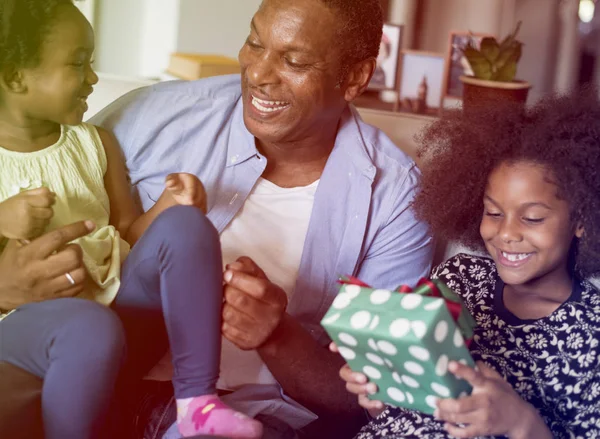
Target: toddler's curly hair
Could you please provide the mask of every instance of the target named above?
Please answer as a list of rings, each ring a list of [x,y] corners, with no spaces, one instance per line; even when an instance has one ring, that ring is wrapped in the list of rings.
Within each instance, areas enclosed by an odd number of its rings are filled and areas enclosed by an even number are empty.
[[[417,138],[422,165],[420,188],[413,205],[418,217],[429,223],[434,234],[444,239],[457,241],[472,249],[480,250],[484,248],[479,228],[483,212],[483,198],[489,174],[503,162],[529,161],[543,166],[550,171],[558,187],[558,195],[569,203],[573,218],[584,226],[584,235],[576,245],[575,270],[582,278],[600,275],[600,103],[596,89],[586,88],[570,95],[554,95],[546,97],[527,110],[509,103],[479,108],[466,116],[460,111],[449,112],[425,129]]]
[[[0,71],[5,72],[8,68],[17,69],[27,67],[34,67],[39,63],[40,51],[45,38],[58,14],[60,5],[73,4],[73,0],[0,0]]]

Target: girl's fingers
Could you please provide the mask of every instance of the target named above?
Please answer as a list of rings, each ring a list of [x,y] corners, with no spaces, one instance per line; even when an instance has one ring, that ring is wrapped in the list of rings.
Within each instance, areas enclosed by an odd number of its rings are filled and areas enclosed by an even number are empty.
[[[329,344],[329,350],[334,353],[339,353],[337,346],[334,341]]]
[[[358,395],[371,395],[377,392],[377,386],[375,383],[359,384],[350,382],[346,382],[346,388],[348,392]]]
[[[364,395],[359,395],[358,400],[360,406],[368,410],[382,410],[384,407],[384,403],[380,401],[376,400],[372,400],[368,399],[368,397]]]
[[[368,380],[365,375],[357,372],[353,372],[346,363],[340,370],[340,377],[345,381],[349,383],[362,384],[366,384]]]

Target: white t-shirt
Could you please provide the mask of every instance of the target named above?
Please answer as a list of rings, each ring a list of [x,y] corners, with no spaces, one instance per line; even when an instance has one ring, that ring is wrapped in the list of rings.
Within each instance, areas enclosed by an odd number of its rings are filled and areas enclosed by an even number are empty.
[[[282,288],[291,300],[297,277],[317,187],[319,179],[306,187],[282,188],[260,177],[242,208],[221,234],[220,238],[222,247],[223,267],[241,256],[249,256],[265,273],[269,280]],[[226,390],[235,390],[246,384],[272,384],[276,381],[256,351],[242,351],[223,337],[222,343],[221,372],[217,387]],[[146,378],[154,380],[167,380],[172,378],[171,356],[167,354],[152,370]]]
[[[308,186],[291,188],[282,188],[261,177],[236,216],[221,234],[222,253],[224,266],[242,256],[249,256],[265,273],[269,280],[282,288],[290,300],[294,291],[306,235],[314,201],[314,197],[318,184],[318,180]],[[221,375],[217,387],[223,389],[234,390],[245,384],[271,384],[276,382],[256,351],[242,351],[223,338],[221,361]]]

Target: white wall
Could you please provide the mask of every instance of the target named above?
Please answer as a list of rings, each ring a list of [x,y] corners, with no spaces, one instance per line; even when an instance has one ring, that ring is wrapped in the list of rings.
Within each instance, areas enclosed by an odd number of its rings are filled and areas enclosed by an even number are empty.
[[[96,59],[96,67],[98,71],[125,76],[154,77],[164,72],[170,55],[173,51],[219,54],[236,58],[239,51],[249,32],[251,19],[262,0],[99,0],[96,9],[95,25],[97,42]]]
[[[262,0],[181,0],[179,28],[177,42],[178,51],[187,52],[219,54],[237,58],[238,53],[249,33],[251,20]]]

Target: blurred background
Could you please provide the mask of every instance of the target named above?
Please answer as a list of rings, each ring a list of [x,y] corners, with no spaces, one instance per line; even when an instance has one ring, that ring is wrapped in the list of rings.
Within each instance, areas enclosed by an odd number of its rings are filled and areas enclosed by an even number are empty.
[[[596,0],[381,0],[387,23],[403,25],[401,49],[424,52],[442,57],[448,54],[450,33],[459,31],[489,34],[502,37],[512,31],[518,21],[522,21],[519,39],[524,43],[523,54],[518,66],[517,78],[528,81],[533,85],[528,97],[530,102],[551,91],[567,91],[586,82],[600,82],[600,63],[597,59],[600,46],[600,7],[596,8]],[[205,55],[214,54],[235,59],[248,33],[250,20],[261,0],[82,0],[77,4],[86,14],[95,28],[97,40],[95,66],[99,72],[121,76],[161,80],[177,78],[178,74],[169,69],[173,54],[180,53]],[[401,75],[411,75],[410,68]],[[382,100],[389,100],[389,96],[381,95]],[[417,83],[422,78],[413,78]]]

